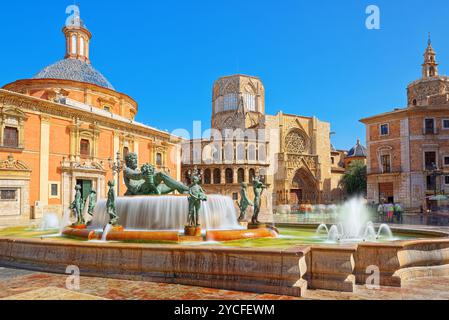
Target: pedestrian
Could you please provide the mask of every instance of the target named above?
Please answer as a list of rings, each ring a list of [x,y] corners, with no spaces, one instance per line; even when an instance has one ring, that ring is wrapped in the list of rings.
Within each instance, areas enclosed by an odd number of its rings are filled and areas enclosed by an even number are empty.
[[[392,204],[388,204],[387,207],[387,220],[390,224],[391,223],[393,222],[394,206]]]
[[[403,210],[400,204],[398,202],[395,206],[395,210],[397,222],[402,224],[403,222]]]
[[[381,203],[379,203],[378,210],[377,208],[379,222],[384,222],[384,205]]]

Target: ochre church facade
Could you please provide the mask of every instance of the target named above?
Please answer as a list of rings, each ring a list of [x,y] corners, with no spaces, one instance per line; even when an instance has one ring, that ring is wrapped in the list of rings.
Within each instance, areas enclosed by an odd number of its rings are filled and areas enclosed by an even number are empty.
[[[73,22],[62,30],[66,39],[66,54],[64,59],[44,69],[31,79],[21,80],[5,85],[0,92],[0,225],[19,225],[40,218],[47,213],[62,214],[63,210],[67,210],[74,197],[74,187],[81,184],[84,198],[92,190],[96,190],[98,199],[105,198],[108,181],[114,179],[120,183],[120,195],[126,191],[122,180],[112,173],[111,168],[118,155],[121,159],[129,152],[137,152],[140,162],[154,164],[157,170],[165,171],[175,178],[180,178],[180,156],[179,139],[172,136],[167,133],[139,123],[134,120],[138,110],[137,102],[127,95],[116,91],[104,76],[93,68],[89,58],[91,34],[83,23]]]

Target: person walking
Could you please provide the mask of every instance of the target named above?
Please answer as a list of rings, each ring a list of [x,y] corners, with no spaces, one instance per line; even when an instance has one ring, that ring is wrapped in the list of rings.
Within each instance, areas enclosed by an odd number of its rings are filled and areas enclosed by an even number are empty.
[[[387,207],[387,220],[390,224],[391,223],[393,222],[394,206],[392,204],[388,204]]]
[[[400,204],[398,202],[395,206],[395,212],[396,218],[398,223],[402,224],[403,222],[403,210]]]

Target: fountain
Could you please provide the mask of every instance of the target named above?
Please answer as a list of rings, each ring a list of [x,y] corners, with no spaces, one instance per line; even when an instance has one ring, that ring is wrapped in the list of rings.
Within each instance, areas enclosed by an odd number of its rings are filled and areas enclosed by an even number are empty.
[[[391,239],[393,236],[392,232],[389,226],[383,223],[376,232],[374,225],[370,220],[370,213],[365,205],[365,200],[361,198],[353,198],[344,204],[338,211],[338,215],[339,223],[331,226],[329,229],[323,224],[318,227],[317,234],[322,233],[324,229],[327,233],[329,241],[353,242],[370,241],[378,240],[383,235],[385,235],[387,239]]]
[[[64,230],[63,234],[93,240],[112,241],[173,241],[178,242],[205,241],[214,241],[218,239],[225,241],[253,238],[276,237],[277,233],[273,228],[259,222],[257,218],[260,207],[261,196],[265,187],[258,179],[254,178],[253,187],[259,191],[254,202],[255,212],[248,230],[239,223],[234,201],[229,197],[218,195],[207,195],[200,184],[201,174],[196,168],[191,177],[192,185],[188,187],[172,178],[165,173],[157,172],[151,164],[145,164],[138,170],[137,163],[137,155],[129,154],[125,159],[124,182],[128,189],[124,197],[116,198],[115,184],[112,180],[108,184],[109,188],[107,200],[101,200],[97,202],[95,197],[89,198],[84,206],[81,198],[80,187],[76,187],[75,199],[71,207],[77,219],[76,223]],[[92,220],[86,224],[88,214],[92,216]]]
[[[148,196],[128,197],[118,198],[116,202],[119,224],[128,230],[180,231],[184,229],[186,222],[186,212],[188,212],[188,205],[187,196],[179,195],[165,196]],[[210,195],[207,202],[204,203],[200,211],[200,220],[205,230],[237,230],[242,229],[237,220],[237,213],[232,199],[228,197],[217,195]],[[91,229],[102,229],[108,223],[109,218],[106,211],[106,200],[102,200],[97,203],[91,225]]]

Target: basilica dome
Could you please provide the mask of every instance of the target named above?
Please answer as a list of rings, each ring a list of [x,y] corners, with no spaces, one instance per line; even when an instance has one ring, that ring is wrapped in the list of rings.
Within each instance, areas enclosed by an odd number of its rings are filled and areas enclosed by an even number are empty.
[[[357,144],[348,152],[347,157],[347,158],[356,157],[367,157],[367,152],[366,148],[362,145],[361,146],[360,140],[357,140]]]
[[[108,89],[115,90],[111,84],[100,72],[93,68],[91,64],[87,62],[81,60],[75,59],[63,59],[45,68],[32,78],[37,79],[56,79],[69,80],[88,83],[97,85]]]

